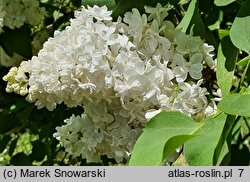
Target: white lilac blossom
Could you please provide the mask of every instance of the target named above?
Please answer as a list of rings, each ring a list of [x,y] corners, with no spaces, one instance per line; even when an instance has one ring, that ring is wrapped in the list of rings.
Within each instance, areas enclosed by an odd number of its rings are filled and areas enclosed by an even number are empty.
[[[10,28],[11,29],[19,28],[25,23],[27,23],[31,25],[36,25],[40,23],[43,19],[46,14],[45,8],[40,7],[39,5],[39,1],[37,0],[1,0],[0,3],[0,29],[1,27],[1,19],[2,21],[2,26],[6,26]]]
[[[75,12],[75,18],[70,20],[70,25],[62,32],[56,31],[53,38],[49,38],[39,53],[30,60],[23,62],[19,68],[13,68],[3,79],[8,82],[6,92],[12,91],[23,95],[27,94],[26,100],[33,102],[39,108],[45,107],[50,110],[55,109],[56,105],[63,103],[69,107],[84,106],[84,113],[80,116],[73,116],[65,121],[65,125],[57,127],[54,135],[65,148],[68,153],[74,156],[80,156],[90,162],[98,162],[102,154],[121,162],[128,158],[136,141],[148,119],[163,111],[179,111],[194,118],[198,115],[208,116],[214,113],[215,106],[207,99],[208,92],[202,85],[202,71],[204,66],[215,67],[211,52],[214,48],[206,44],[198,37],[187,35],[180,30],[174,28],[174,24],[165,19],[169,7],[162,7],[159,3],[156,8],[146,7],[146,11],[149,15],[141,15],[136,8],[127,13],[116,21],[112,21],[111,12],[105,7],[87,7]]]

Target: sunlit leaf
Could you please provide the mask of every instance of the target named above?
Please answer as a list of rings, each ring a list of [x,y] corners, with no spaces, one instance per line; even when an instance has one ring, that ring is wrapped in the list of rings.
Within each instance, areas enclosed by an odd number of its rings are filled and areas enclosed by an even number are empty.
[[[184,32],[188,34],[191,33],[196,36],[200,36],[203,39],[205,39],[207,43],[211,44],[215,47],[217,47],[217,45],[214,37],[210,30],[204,24],[199,11],[199,2],[196,0],[191,0],[191,1],[186,12],[185,11],[185,15],[181,21],[176,28],[176,29],[180,29]]]
[[[246,66],[249,61],[250,63],[250,56],[248,56],[244,58],[236,63],[237,66]]]
[[[218,31],[220,40],[221,40],[225,37],[229,35],[229,30],[225,29],[219,29]]]
[[[215,5],[220,6],[225,6],[231,3],[237,1],[235,0],[216,0],[214,1]]]
[[[205,124],[195,133],[201,135],[189,141],[184,144],[184,154],[190,166],[198,166],[200,165],[205,166],[210,166],[214,165],[213,159],[215,150],[219,142],[220,137],[222,133],[226,120],[226,116],[225,114],[221,114],[216,117],[215,118],[211,117],[205,120]]]
[[[224,158],[225,152],[227,152],[227,146],[225,146],[227,142],[228,143],[231,144],[231,140],[230,136],[232,129],[233,126],[235,121],[235,116],[231,115],[227,115],[226,121],[222,132],[221,133],[218,144],[217,145],[214,151],[213,162],[214,165],[221,161],[222,157]]]
[[[216,77],[217,75],[218,84],[222,92],[222,95],[225,96],[229,93],[232,86],[232,82],[234,74],[235,67],[235,63],[237,58],[238,53],[238,49],[233,45],[228,35],[221,40],[221,43],[218,50],[217,63],[217,70]]]
[[[202,125],[202,123],[197,123],[191,118],[181,113],[177,112],[165,112],[157,115],[148,122],[144,131],[135,144],[129,164],[131,166],[152,166],[159,165],[162,161],[162,160],[175,151],[178,146],[184,143],[188,140],[198,135],[193,135]]]
[[[233,43],[238,48],[243,50],[249,54],[250,54],[250,13],[249,8],[250,10],[250,0],[246,0],[240,9],[234,21],[230,31],[230,36]]]
[[[235,115],[245,116],[250,117],[250,93],[234,93],[226,96],[219,102],[218,107],[220,110],[228,114]]]
[[[182,29],[183,32],[187,32],[190,27],[191,22],[194,15],[195,15],[195,11],[197,11],[197,8],[198,4],[197,0],[192,0],[189,5],[184,17],[181,22],[180,22],[176,28],[178,29]]]

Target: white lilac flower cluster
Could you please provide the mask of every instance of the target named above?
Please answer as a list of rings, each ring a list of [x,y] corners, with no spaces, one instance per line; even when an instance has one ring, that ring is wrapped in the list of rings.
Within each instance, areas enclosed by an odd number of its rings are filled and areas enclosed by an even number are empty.
[[[15,92],[22,95],[27,95],[28,102],[34,102],[38,108],[45,107],[52,111],[59,104],[64,103],[69,107],[84,106],[84,113],[80,116],[73,116],[65,121],[65,125],[56,128],[57,132],[54,135],[61,143],[69,154],[76,156],[81,156],[91,162],[99,161],[101,155],[106,155],[110,158],[114,158],[118,163],[128,158],[136,141],[148,119],[163,111],[179,111],[191,117],[198,114],[209,115],[214,112],[214,108],[209,105],[206,88],[202,87],[202,71],[204,66],[215,66],[211,53],[213,47],[206,44],[198,37],[187,35],[180,30],[176,29],[173,24],[165,19],[168,14],[168,7],[162,7],[159,3],[156,8],[146,7],[146,11],[149,15],[141,15],[136,8],[125,14],[123,19],[119,17],[116,22],[112,21],[111,12],[105,7],[84,7],[75,13],[75,18],[70,20],[70,25],[62,32],[55,32],[54,38],[49,38],[40,52],[29,61],[22,62],[19,68],[12,68],[4,78],[8,83],[6,92]]]
[[[36,25],[40,23],[46,14],[45,8],[41,8],[39,5],[39,1],[37,0],[1,0],[0,3],[0,33],[2,27],[5,26],[9,27],[11,29],[19,28],[25,23],[27,23],[31,25]]]

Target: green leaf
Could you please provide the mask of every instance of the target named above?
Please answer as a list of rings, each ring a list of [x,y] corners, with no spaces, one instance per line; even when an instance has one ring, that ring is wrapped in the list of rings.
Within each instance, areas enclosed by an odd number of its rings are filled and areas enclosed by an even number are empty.
[[[169,139],[166,143],[164,148],[162,160],[166,159],[169,156],[173,153],[173,149],[177,149],[178,147],[192,138],[196,137],[197,136],[199,135],[177,135],[179,136],[175,136]]]
[[[225,36],[221,41],[221,43],[218,50],[217,65],[217,70],[216,77],[217,75],[218,84],[222,92],[222,95],[225,96],[230,93],[230,90],[232,86],[232,84],[235,68],[235,64],[238,54],[238,50],[232,43],[229,36]]]
[[[226,119],[226,121],[223,130],[219,139],[219,141],[214,152],[214,154],[213,161],[214,165],[221,161],[221,157],[219,156],[223,155],[226,146],[225,142],[230,145],[231,143],[231,138],[232,128],[234,124],[235,120],[235,116],[231,115],[228,115]]]
[[[195,132],[202,126],[202,123],[197,123],[191,118],[181,113],[177,112],[164,112],[157,115],[148,122],[143,132],[137,141],[132,152],[132,155],[128,165],[133,166],[152,166],[159,165],[165,157],[174,152],[177,147],[196,135],[192,134]]]
[[[176,28],[176,29],[180,29],[184,32],[188,34],[191,33],[196,36],[200,36],[201,38],[207,40],[205,41],[217,47],[217,45],[215,39],[213,35],[209,30],[204,24],[202,19],[200,15],[199,8],[199,2],[196,0],[191,0],[191,1],[185,14],[183,18]]]
[[[220,110],[228,114],[235,115],[245,116],[250,117],[250,93],[234,93],[226,96],[219,102],[218,107]]]
[[[215,5],[220,6],[225,6],[237,0],[216,0],[214,1]]]
[[[214,152],[216,148],[223,130],[223,128],[225,124],[226,119],[226,115],[224,114],[220,114],[214,118],[212,117],[205,119],[203,127],[202,127],[194,134],[199,134],[201,135],[197,137],[190,140],[184,144],[184,154],[189,164],[189,165],[194,166],[210,166],[214,165],[213,159],[214,157]]]
[[[221,40],[225,37],[228,36],[230,31],[226,29],[219,29],[218,31],[220,40]]]
[[[230,36],[232,41],[235,46],[244,51],[250,54],[250,13],[249,8],[250,10],[250,0],[246,0],[240,9],[234,21],[230,31]]]
[[[91,7],[95,5],[102,6],[106,5],[110,11],[111,10],[114,9],[116,4],[115,0],[82,0],[82,5],[86,6],[89,5]]]
[[[190,27],[190,24],[193,17],[195,13],[195,11],[197,11],[198,4],[197,0],[192,0],[189,5],[188,8],[188,9],[185,14],[185,15],[182,20],[178,25],[176,28],[178,29],[182,29],[182,31],[186,33]]]
[[[4,29],[4,33],[0,34],[0,44],[8,55],[11,56],[12,56],[14,52],[18,53],[19,54],[25,58],[28,59],[32,57],[31,37],[31,32],[28,26],[24,25],[26,26],[20,27],[22,28],[12,30],[7,28]]]
[[[217,160],[216,166],[228,166],[230,162],[231,157],[230,152],[230,147],[228,143],[226,142],[225,142],[222,147],[221,150],[221,152],[218,159]]]
[[[249,61],[250,63],[250,56],[248,56],[242,59],[235,64],[238,66],[246,66]]]

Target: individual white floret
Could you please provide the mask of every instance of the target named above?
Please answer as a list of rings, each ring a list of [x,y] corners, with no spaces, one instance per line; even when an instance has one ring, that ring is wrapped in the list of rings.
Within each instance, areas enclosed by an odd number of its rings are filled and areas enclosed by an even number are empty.
[[[108,11],[107,7],[105,6],[104,6],[101,8],[96,5],[95,5],[92,7],[88,6],[86,10],[86,13],[91,16],[95,18],[100,21],[105,20],[112,20],[111,13],[112,15],[112,11]]]

